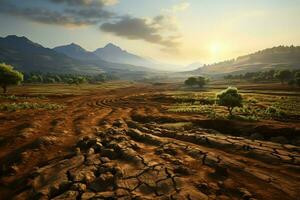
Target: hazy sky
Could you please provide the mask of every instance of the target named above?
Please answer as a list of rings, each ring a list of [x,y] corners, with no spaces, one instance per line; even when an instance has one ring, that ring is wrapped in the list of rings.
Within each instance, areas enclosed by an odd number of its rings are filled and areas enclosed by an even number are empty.
[[[53,47],[74,42],[89,50],[94,50],[111,42],[135,54],[161,61],[178,64],[188,64],[194,62],[210,63],[232,58],[266,48],[281,45],[300,45],[300,0],[25,0],[0,0],[0,36],[14,34],[26,37],[47,47]]]

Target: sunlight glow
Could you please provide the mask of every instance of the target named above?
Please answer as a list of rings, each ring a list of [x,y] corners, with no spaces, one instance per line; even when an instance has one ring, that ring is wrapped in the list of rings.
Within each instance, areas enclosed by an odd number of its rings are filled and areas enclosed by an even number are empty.
[[[210,52],[212,56],[217,56],[221,53],[222,49],[222,46],[219,42],[215,42],[211,44],[210,47]]]

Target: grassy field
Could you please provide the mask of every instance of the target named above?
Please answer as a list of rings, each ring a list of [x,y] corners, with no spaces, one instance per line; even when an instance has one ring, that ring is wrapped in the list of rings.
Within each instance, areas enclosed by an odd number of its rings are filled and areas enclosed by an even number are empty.
[[[243,107],[235,108],[234,110],[235,118],[243,120],[256,121],[262,119],[291,120],[296,119],[300,119],[300,98],[299,93],[291,92],[287,92],[279,93],[281,92],[264,91],[264,95],[260,91],[256,91],[252,90],[242,90],[240,91],[243,97]],[[183,113],[197,113],[202,114],[212,119],[217,118],[228,118],[228,113],[226,108],[221,106],[216,105],[216,93],[221,90],[215,89],[209,89],[211,90],[192,92],[180,91],[167,93],[177,102],[167,107],[168,112]]]

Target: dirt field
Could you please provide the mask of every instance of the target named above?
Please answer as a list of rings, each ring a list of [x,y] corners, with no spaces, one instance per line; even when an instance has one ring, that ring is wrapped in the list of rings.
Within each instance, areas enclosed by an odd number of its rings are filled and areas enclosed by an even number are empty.
[[[16,98],[0,98],[0,103],[19,103],[23,102],[43,104],[45,109],[20,109],[13,111],[0,111],[0,199],[153,199],[216,199],[221,200],[238,199],[293,200],[300,199],[300,148],[299,144],[300,128],[300,113],[293,113],[293,118],[287,121],[268,119],[261,119],[254,122],[223,119],[212,119],[202,114],[190,112],[171,112],[167,109],[175,103],[170,97],[178,90],[175,85],[149,85],[124,83],[122,88],[112,86],[89,88],[74,93],[74,87],[63,91],[57,87],[41,88],[24,87],[12,89],[12,92],[17,94]],[[57,105],[54,110],[51,105]]]

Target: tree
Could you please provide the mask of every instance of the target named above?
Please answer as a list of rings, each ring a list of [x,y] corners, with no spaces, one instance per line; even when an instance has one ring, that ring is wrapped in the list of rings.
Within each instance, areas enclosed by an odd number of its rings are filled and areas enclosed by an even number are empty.
[[[201,76],[200,75],[197,79],[197,82],[198,86],[202,88],[206,83],[207,81],[207,79]]]
[[[292,74],[290,70],[282,70],[278,71],[275,75],[275,79],[276,78],[280,80],[282,84],[286,81],[292,78]]]
[[[231,87],[229,87],[225,90],[224,90],[217,94],[217,104],[221,106],[226,106],[229,112],[230,116],[232,116],[232,110],[236,107],[241,107],[242,105],[242,101],[243,101],[242,97],[238,92],[237,88]]]
[[[197,84],[197,78],[195,77],[190,77],[185,81],[185,85],[190,86],[198,85]]]
[[[6,93],[7,91],[7,87],[10,85],[14,85],[18,84],[23,81],[23,74],[13,69],[14,68],[10,65],[8,65],[3,63],[1,64],[0,65],[0,85],[3,89],[3,93]]]
[[[185,85],[190,86],[194,86],[196,85],[202,88],[208,81],[209,80],[204,77],[200,76],[198,77],[190,77],[186,80],[185,81]]]

